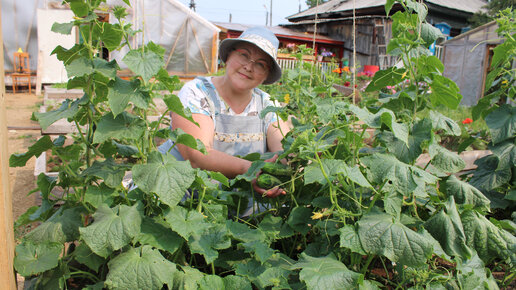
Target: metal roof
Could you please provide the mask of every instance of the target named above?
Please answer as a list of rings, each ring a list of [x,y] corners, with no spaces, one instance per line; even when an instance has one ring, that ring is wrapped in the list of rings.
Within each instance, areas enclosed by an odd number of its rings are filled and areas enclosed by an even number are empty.
[[[358,10],[369,8],[384,7],[386,0],[331,0],[324,3],[296,14],[286,17],[289,20],[311,16],[317,14],[352,11],[353,9]],[[431,4],[451,9],[469,13],[474,13],[480,10],[488,3],[484,0],[425,0],[426,4]]]
[[[304,40],[313,38],[313,33],[296,31],[285,27],[278,26],[266,27],[278,37],[281,37],[297,39],[302,39]],[[256,25],[248,25],[236,23],[217,22],[213,22],[213,24],[221,29],[222,31],[226,32],[229,30],[238,31],[242,32],[248,28]],[[316,34],[316,42],[329,42],[339,44],[343,43],[342,41],[324,35]]]

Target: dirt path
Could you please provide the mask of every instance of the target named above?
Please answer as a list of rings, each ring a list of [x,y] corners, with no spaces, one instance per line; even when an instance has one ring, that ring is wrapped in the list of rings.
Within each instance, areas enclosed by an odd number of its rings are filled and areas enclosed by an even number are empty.
[[[9,154],[18,153],[24,153],[41,135],[40,130],[34,130],[40,126],[37,122],[30,120],[32,113],[38,110],[38,106],[43,102],[43,96],[37,97],[35,94],[21,93],[14,94],[10,93],[6,93],[6,103],[8,135],[8,146]],[[25,167],[9,168],[9,179],[13,200],[13,217],[15,220],[29,208],[39,203],[38,194],[32,194],[28,196],[29,192],[36,187],[36,180],[34,173],[35,158],[31,158]],[[17,236],[22,233],[16,233]]]

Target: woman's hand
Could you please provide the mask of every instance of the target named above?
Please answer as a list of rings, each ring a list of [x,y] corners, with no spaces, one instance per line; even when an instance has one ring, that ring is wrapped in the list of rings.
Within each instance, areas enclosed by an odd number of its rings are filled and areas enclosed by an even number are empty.
[[[278,186],[274,187],[270,189],[264,189],[258,186],[256,181],[258,177],[261,173],[261,171],[257,174],[257,178],[253,179],[252,184],[254,191],[263,196],[266,196],[270,198],[274,198],[280,195],[285,195],[286,193],[287,192]],[[278,156],[276,153],[272,158],[265,160],[265,162],[274,162],[277,160]]]

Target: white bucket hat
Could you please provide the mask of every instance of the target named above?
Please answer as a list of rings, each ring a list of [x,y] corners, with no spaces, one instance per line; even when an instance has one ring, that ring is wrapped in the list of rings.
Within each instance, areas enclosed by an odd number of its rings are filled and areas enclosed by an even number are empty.
[[[243,42],[250,43],[256,46],[271,57],[273,64],[266,79],[262,84],[272,84],[281,78],[281,69],[277,61],[277,54],[279,43],[279,41],[271,31],[263,27],[256,27],[252,27],[246,30],[237,38],[229,38],[225,39],[220,43],[219,52],[220,59],[225,63],[229,54],[229,53],[236,44]]]

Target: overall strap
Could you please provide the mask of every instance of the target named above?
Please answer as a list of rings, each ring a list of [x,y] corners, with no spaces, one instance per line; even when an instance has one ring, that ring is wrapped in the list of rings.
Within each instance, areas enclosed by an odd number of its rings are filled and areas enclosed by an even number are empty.
[[[209,82],[207,78],[199,76],[200,77],[196,77],[201,80],[206,88],[207,89],[208,97],[209,102],[210,106],[213,106],[213,110],[214,114],[215,115],[221,112],[221,105],[217,96],[217,93],[213,84]]]

